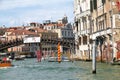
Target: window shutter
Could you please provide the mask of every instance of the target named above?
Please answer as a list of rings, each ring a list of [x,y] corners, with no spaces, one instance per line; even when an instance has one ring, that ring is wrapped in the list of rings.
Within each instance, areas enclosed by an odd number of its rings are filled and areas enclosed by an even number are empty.
[[[93,12],[93,2],[94,1],[90,0],[90,11]]]
[[[94,9],[97,9],[97,0],[93,0],[94,4],[92,5],[94,5]]]
[[[102,3],[105,4],[106,0],[102,0]]]

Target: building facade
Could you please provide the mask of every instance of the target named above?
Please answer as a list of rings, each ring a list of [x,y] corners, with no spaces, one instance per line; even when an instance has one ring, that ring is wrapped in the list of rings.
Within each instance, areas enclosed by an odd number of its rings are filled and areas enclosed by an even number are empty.
[[[5,33],[5,35],[6,41],[10,41],[24,38],[24,37],[28,36],[32,35],[30,36],[34,36],[38,35],[34,32],[31,32],[27,30],[10,30],[8,29]],[[26,50],[29,51],[29,47],[25,47],[27,46],[24,44],[17,46],[9,48],[8,47],[8,52],[18,52],[16,53],[22,52],[26,52]]]
[[[75,23],[74,27],[75,26],[74,34],[75,34],[76,51],[76,55],[81,59],[82,59],[86,60],[91,58],[91,52],[90,37],[90,17],[91,19],[90,10],[90,0],[74,0],[74,11],[75,17],[74,19]]]
[[[77,37],[82,35],[78,32],[83,33],[82,29],[81,29],[80,25],[83,25],[83,27],[86,27],[86,25],[84,25],[83,21],[78,21],[78,15],[82,15],[81,10],[82,12],[82,8],[80,7],[85,7],[82,5],[87,3],[85,1],[89,2],[89,5],[90,3],[88,10],[89,10],[90,14],[89,12],[90,17],[88,19],[89,27],[84,29],[86,32],[88,31],[89,33],[84,33],[86,34],[84,35],[89,35],[89,38],[87,37],[89,41],[86,42],[89,42],[85,44],[89,45],[87,49],[88,51],[90,48],[90,52],[92,52],[92,45],[95,41],[95,52],[97,60],[101,61],[105,61],[109,62],[113,60],[113,58],[119,59],[117,55],[118,55],[119,51],[120,50],[116,49],[117,45],[120,40],[120,28],[119,24],[120,24],[119,18],[119,14],[120,10],[119,9],[120,1],[118,0],[88,0],[90,1],[86,0],[75,0],[75,10],[74,9],[75,17],[76,28],[75,31],[77,32],[76,34],[78,42],[79,44],[80,40],[79,42],[79,37]],[[85,43],[83,42],[82,43],[82,38],[81,40],[82,44],[79,45],[83,46],[81,45]],[[77,6],[80,9],[78,10],[77,10]],[[79,13],[77,12],[76,11],[79,11]],[[79,49],[78,49],[79,51],[81,50]],[[78,52],[78,53],[82,54],[79,52]],[[87,8],[85,8],[86,9],[87,11]],[[79,29],[80,27],[80,31]],[[85,14],[84,15],[85,17]],[[84,38],[83,40],[84,41]]]
[[[120,25],[119,16],[119,9],[117,5],[120,1],[118,0],[91,0],[91,14],[92,18],[91,20],[92,26],[91,24],[92,29],[92,33],[91,38],[95,40],[96,43],[96,47],[97,51],[96,50],[97,58],[98,60],[105,61],[109,62],[113,60],[113,58],[116,58],[117,56],[117,52],[116,45],[117,43],[120,39],[118,36],[120,35],[119,32],[120,34],[120,28],[119,23]]]

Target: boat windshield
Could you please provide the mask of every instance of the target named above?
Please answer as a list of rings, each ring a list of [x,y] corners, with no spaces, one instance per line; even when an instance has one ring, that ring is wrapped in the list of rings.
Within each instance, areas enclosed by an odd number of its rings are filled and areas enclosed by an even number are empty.
[[[8,54],[6,53],[0,53],[0,61],[6,61],[8,57]]]

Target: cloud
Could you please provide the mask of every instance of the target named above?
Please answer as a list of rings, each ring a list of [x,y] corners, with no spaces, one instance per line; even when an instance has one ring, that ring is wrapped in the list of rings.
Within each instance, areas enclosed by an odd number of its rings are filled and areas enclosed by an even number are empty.
[[[57,3],[61,4],[62,7],[62,3],[66,3],[65,2],[64,0],[2,0],[1,2],[0,0],[1,5],[0,6],[0,10],[14,9],[15,8],[26,7],[39,5],[40,6],[46,6],[54,4],[55,5]],[[71,0],[66,0],[66,2],[69,2]]]
[[[23,25],[23,24],[31,22],[42,22],[43,20],[50,19],[53,21],[55,21],[62,18],[64,15],[65,13],[68,16],[70,21],[74,20],[73,19],[73,0],[2,0],[2,1],[0,0],[0,13],[1,11],[0,18],[0,25],[4,25],[2,24],[9,26]]]
[[[3,1],[2,1],[0,6],[0,10],[5,10],[12,9],[16,8],[25,7],[31,6],[38,5],[39,1],[38,3],[39,0],[5,0]]]

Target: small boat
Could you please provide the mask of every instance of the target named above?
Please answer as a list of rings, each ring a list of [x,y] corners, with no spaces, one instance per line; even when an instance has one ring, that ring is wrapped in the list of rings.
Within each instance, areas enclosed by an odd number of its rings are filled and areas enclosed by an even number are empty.
[[[11,61],[1,61],[0,63],[0,67],[11,67],[12,66]]]
[[[69,57],[62,57],[62,61],[65,62],[69,62],[71,60],[67,58]]]
[[[56,57],[49,57],[48,60],[48,62],[58,62],[58,58]],[[70,60],[66,57],[62,57],[61,60],[61,62],[69,62]]]
[[[15,60],[24,60],[25,58],[25,56],[15,56]]]
[[[49,57],[48,60],[48,62],[57,62],[57,58],[55,57]]]
[[[0,53],[0,67],[11,67],[12,65],[12,64],[8,57],[7,58],[7,53]]]
[[[120,65],[120,61],[113,61],[115,62],[111,62],[111,65]]]

